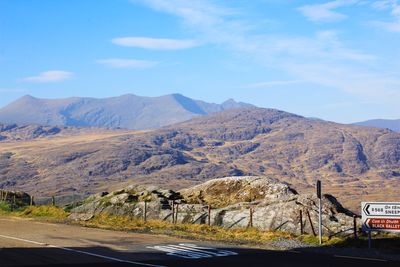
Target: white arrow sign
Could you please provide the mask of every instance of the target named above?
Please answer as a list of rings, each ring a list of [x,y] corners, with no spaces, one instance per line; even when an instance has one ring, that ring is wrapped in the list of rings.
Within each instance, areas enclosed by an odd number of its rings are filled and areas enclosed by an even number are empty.
[[[400,215],[400,203],[384,203],[372,202],[370,203],[366,202],[368,203],[363,203],[363,210],[362,208],[363,214],[361,215],[368,217],[382,217],[380,216],[389,217],[399,217]]]

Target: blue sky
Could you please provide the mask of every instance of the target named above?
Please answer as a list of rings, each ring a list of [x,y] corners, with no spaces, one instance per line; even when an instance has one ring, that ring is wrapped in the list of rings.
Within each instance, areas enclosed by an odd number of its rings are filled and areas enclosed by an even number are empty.
[[[254,104],[263,107],[277,108],[302,115],[347,123],[375,118],[400,118],[400,1],[394,0],[371,1],[363,0],[306,1],[294,0],[209,0],[83,0],[0,0],[0,108],[26,94],[46,98],[56,98],[74,96],[107,97],[130,93],[146,96],[155,96],[173,93],[180,93],[192,98],[219,103],[229,98]]]

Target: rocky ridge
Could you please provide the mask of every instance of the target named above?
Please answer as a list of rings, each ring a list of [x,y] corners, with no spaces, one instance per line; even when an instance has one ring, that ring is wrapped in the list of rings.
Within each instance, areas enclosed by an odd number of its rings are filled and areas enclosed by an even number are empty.
[[[174,216],[176,222],[184,223],[205,224],[208,220],[208,204],[212,207],[210,219],[211,224],[228,228],[238,228],[249,227],[249,213],[251,208],[253,212],[253,227],[265,230],[278,230],[300,234],[300,211],[304,212],[302,224],[305,232],[311,234],[317,225],[317,200],[315,196],[307,194],[299,194],[286,184],[267,177],[227,177],[209,181],[200,185],[179,191],[165,190],[152,186],[132,186],[110,193],[105,192],[93,196],[87,199],[84,204],[72,210],[71,219],[82,220],[88,220],[97,214],[122,215],[143,218],[145,202],[147,209],[147,219],[154,219],[172,221]],[[353,213],[344,208],[332,195],[323,195],[323,222],[325,235],[340,234],[346,234],[353,225]],[[250,195],[254,195],[253,199],[244,201]],[[306,219],[309,214],[310,220]],[[221,197],[221,201],[216,200]]]

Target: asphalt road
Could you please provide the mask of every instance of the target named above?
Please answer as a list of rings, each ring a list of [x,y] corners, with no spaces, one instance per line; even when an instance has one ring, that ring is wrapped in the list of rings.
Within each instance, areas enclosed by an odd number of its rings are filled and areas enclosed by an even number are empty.
[[[400,266],[400,263],[371,258],[352,258],[348,256],[320,254],[304,251],[279,251],[247,248],[230,245],[181,239],[167,236],[133,233],[87,228],[69,225],[44,223],[30,220],[15,218],[0,218],[0,267],[13,266],[151,266],[242,266],[246,267],[255,266],[338,266],[342,267],[349,266]]]

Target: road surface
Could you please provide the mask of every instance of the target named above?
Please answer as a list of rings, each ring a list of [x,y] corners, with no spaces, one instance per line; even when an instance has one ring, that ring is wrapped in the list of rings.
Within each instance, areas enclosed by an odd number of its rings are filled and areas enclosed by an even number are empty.
[[[321,254],[301,251],[277,251],[261,249],[255,249],[209,242],[202,242],[165,236],[96,229],[71,225],[46,223],[25,219],[0,217],[0,267],[15,266],[147,266],[151,267],[166,266],[221,266],[225,267],[238,266],[248,267],[253,266],[338,266],[342,267],[349,266],[400,266],[400,263],[371,258],[354,258],[346,256]]]

